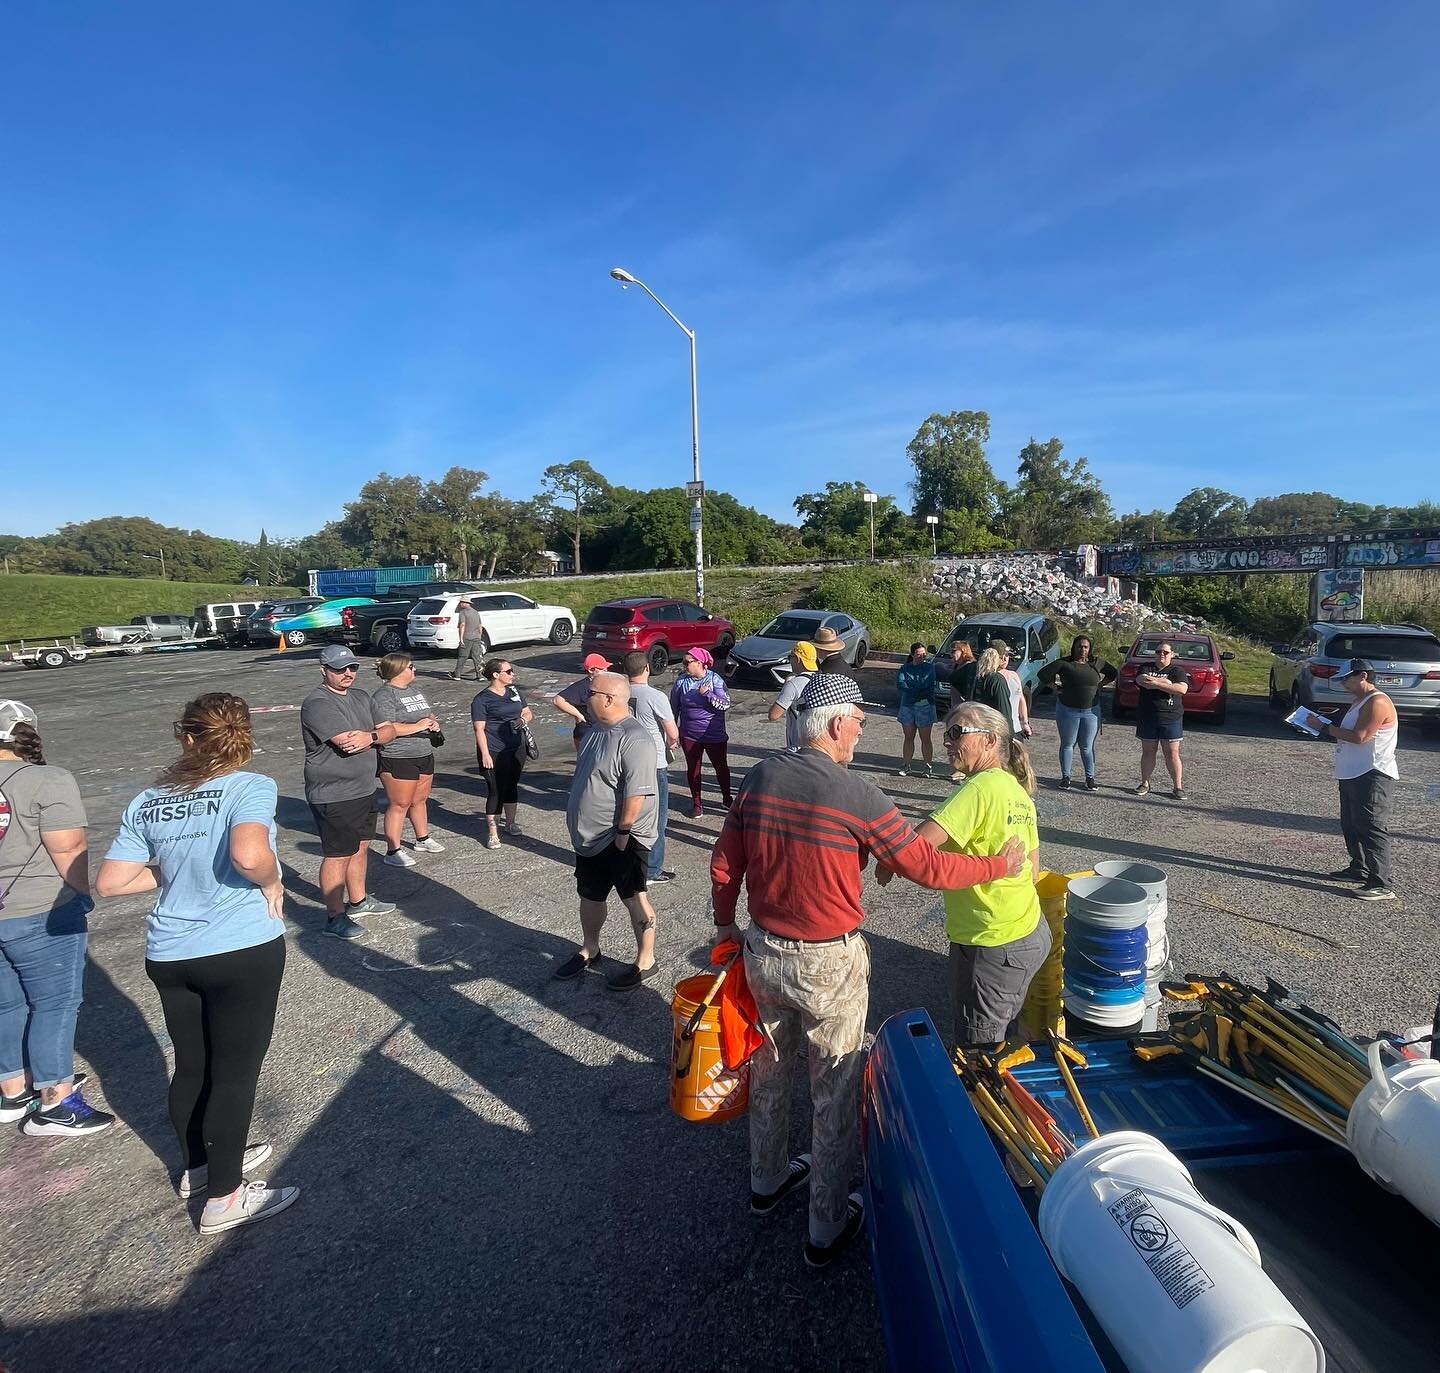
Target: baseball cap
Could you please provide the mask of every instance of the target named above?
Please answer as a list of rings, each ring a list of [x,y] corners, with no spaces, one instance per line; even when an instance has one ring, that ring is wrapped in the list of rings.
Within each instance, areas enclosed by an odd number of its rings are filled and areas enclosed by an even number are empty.
[[[1348,669],[1337,675],[1336,680],[1344,680],[1358,674],[1368,674],[1373,678],[1375,671],[1374,665],[1369,661],[1359,658],[1351,658],[1349,662]]]
[[[606,669],[612,666],[611,662],[598,653],[590,653],[584,658],[582,666],[587,671],[595,669]]]
[[[359,665],[359,660],[349,648],[342,645],[332,644],[323,648],[319,656],[319,661],[323,666],[332,670],[339,670],[347,667]]]
[[[38,717],[33,710],[20,701],[10,699],[0,700],[0,741],[8,742],[14,739],[13,730],[16,724],[24,723],[34,727],[38,727]]]
[[[801,707],[806,708],[844,704],[863,704],[863,696],[857,684],[850,678],[841,673],[813,673],[801,695]]]

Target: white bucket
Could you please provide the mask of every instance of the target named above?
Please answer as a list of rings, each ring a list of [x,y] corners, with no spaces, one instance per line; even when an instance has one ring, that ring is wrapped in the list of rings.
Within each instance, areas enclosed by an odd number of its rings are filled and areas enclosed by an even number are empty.
[[[1242,1226],[1199,1196],[1184,1165],[1153,1136],[1122,1130],[1087,1142],[1060,1165],[1039,1201],[1039,1230],[1059,1271],[1076,1286],[1131,1373],[1323,1373],[1324,1351],[1305,1321],[1263,1271],[1254,1241]]]
[[[1402,1059],[1384,1068],[1380,1060],[1382,1046],[1379,1040],[1369,1046],[1372,1080],[1359,1093],[1347,1119],[1346,1136],[1350,1149],[1365,1172],[1389,1190],[1403,1196],[1432,1222],[1440,1226],[1440,1061]]]
[[[1134,929],[1146,923],[1153,901],[1149,893],[1135,883],[1102,876],[1072,878],[1067,885],[1067,919],[1078,918],[1095,926],[1124,929]]]
[[[1136,991],[1134,999],[1121,1003],[1103,1004],[1077,994],[1067,988],[1062,992],[1062,1001],[1068,1014],[1088,1023],[1105,1028],[1122,1028],[1134,1026],[1143,1019],[1145,1011],[1144,987]]]
[[[1147,929],[1147,988],[1156,987],[1166,974],[1169,958],[1168,937],[1166,931],[1168,912],[1168,879],[1164,871],[1151,864],[1126,860],[1107,860],[1095,864],[1095,873],[1099,876],[1131,883],[1141,888],[1149,900],[1148,913],[1145,921]]]

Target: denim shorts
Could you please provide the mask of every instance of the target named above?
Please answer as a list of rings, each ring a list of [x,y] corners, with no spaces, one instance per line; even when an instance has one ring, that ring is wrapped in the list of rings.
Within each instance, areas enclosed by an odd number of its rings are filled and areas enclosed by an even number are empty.
[[[925,699],[912,705],[900,705],[897,712],[897,719],[902,726],[913,726],[927,729],[936,723],[936,712],[934,700]]]
[[[1143,741],[1180,741],[1183,737],[1183,719],[1172,721],[1141,721],[1137,724],[1136,737]]]

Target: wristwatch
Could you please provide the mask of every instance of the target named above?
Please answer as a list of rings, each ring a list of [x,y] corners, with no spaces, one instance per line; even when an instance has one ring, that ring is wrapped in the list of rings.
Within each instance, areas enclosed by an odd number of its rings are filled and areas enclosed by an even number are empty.
[[[378,731],[372,729],[370,736],[372,746],[379,745]]]

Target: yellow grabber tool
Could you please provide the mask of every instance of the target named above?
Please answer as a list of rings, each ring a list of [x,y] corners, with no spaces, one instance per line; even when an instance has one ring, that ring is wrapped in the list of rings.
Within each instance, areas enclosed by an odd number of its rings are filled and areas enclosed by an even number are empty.
[[[1055,1062],[1066,1087],[1067,1092],[1092,1138],[1098,1138],[1100,1133],[1087,1106],[1084,1101],[1067,1060],[1073,1059],[1082,1069],[1088,1066],[1087,1061],[1077,1048],[1067,1040],[1061,1037],[1051,1028],[1047,1033]]]

